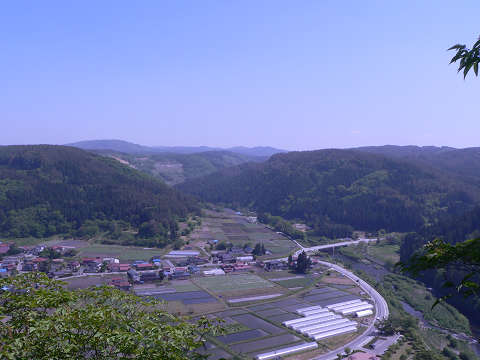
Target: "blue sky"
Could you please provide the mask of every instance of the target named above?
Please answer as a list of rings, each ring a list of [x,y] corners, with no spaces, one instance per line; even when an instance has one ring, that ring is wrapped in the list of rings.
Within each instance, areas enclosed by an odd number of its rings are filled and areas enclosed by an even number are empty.
[[[479,0],[461,1],[369,1],[316,0],[312,1],[252,0],[192,1],[173,0],[151,1],[16,1],[2,2],[0,10],[0,144],[54,143],[59,144],[88,139],[122,139],[147,145],[272,146],[293,150],[390,144],[443,145],[462,147],[479,146],[480,120],[479,111],[480,79],[469,76],[465,81],[448,62],[452,54],[445,50],[456,42],[472,44],[480,34],[480,4]]]

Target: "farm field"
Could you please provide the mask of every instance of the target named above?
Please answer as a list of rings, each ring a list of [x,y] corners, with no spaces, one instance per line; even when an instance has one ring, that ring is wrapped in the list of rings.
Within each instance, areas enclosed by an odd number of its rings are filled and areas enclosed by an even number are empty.
[[[315,280],[311,277],[298,277],[289,279],[281,280],[270,280],[281,286],[290,289],[295,288],[299,288],[311,286],[314,282]]]
[[[300,308],[317,305],[324,306],[340,302],[361,298],[360,289],[350,280],[333,271],[330,272],[320,266],[306,274],[298,274],[287,270],[279,271],[265,271],[255,266],[250,272],[235,272],[220,276],[201,277],[199,273],[193,274],[188,280],[165,280],[160,283],[135,284],[133,291],[138,295],[145,298],[151,297],[163,301],[162,308],[170,313],[194,318],[205,316],[212,320],[219,319],[226,329],[226,334],[208,338],[206,353],[212,354],[209,359],[253,358],[258,354],[312,341],[304,335],[284,326],[282,322],[302,317],[295,312]],[[245,217],[237,215],[232,211],[216,212],[209,211],[202,219],[201,225],[195,228],[185,241],[189,241],[189,246],[207,251],[213,247],[206,242],[214,239],[240,247],[247,245],[254,247],[256,243],[261,242],[271,254],[259,259],[285,257],[296,248],[295,243],[260,224],[253,224],[246,221]],[[128,246],[108,245],[78,241],[69,243],[56,241],[55,244],[74,246],[78,252],[78,257],[117,257],[122,262],[131,262],[135,260],[148,260],[155,256],[163,256],[168,249],[156,249]],[[352,333],[319,341],[319,348],[310,354],[318,355],[333,349],[343,341],[353,338]],[[70,286],[79,287],[93,286],[108,283],[110,278],[101,276],[91,276],[77,279],[71,279]],[[308,354],[296,354],[291,359],[302,359]],[[371,320],[365,319],[361,322],[367,322]]]
[[[216,240],[242,247],[247,244],[253,247],[257,243],[263,243],[266,249],[272,253],[264,258],[286,256],[296,248],[295,244],[286,237],[267,228],[262,224],[256,224],[247,222],[244,216],[237,215],[231,211],[216,212],[207,209],[202,219],[202,225],[193,232],[189,237],[191,241],[204,243],[210,240]]]
[[[164,249],[146,248],[129,246],[109,245],[93,244],[86,247],[79,249],[79,256],[84,257],[113,257],[117,258],[122,262],[130,262],[136,260],[148,260],[152,257],[162,255],[166,250]]]
[[[207,277],[195,279],[195,282],[200,286],[212,292],[217,293],[236,291],[258,289],[273,287],[275,285],[270,282],[256,275],[252,274],[242,274],[238,275],[229,275],[214,277]]]
[[[298,296],[247,306],[242,309],[230,310],[214,315],[220,319],[224,319],[229,326],[233,324],[242,324],[240,331],[217,337],[216,339],[224,349],[233,355],[246,355],[249,359],[259,354],[288,346],[301,344],[310,340],[302,335],[289,329],[282,325],[282,321],[297,319],[302,317],[294,312],[298,309],[321,304],[325,305],[359,298],[344,291],[329,286],[309,291],[303,296]],[[352,339],[355,335],[348,334],[343,336],[339,336],[320,341],[320,346],[317,354],[333,349],[345,339]],[[327,300],[320,300],[313,297],[322,294]]]
[[[142,295],[149,293],[155,297],[166,301],[165,308],[170,313],[194,316],[203,315],[214,321],[221,320],[227,331],[224,335],[209,338],[208,353],[213,355],[208,359],[230,359],[240,356],[250,359],[258,354],[311,341],[303,335],[284,326],[281,322],[301,318],[295,311],[300,308],[318,305],[325,306],[331,304],[360,298],[349,292],[354,286],[341,284],[336,289],[335,284],[318,288],[311,286],[312,276],[300,276],[286,272],[278,271],[269,280],[254,274],[245,274],[195,278],[188,280],[171,281],[161,286],[152,286],[140,285],[135,287]],[[278,283],[283,282],[295,283],[305,289],[296,294],[286,297],[254,301],[232,307],[228,306],[228,294],[261,294],[265,291],[275,291],[282,288]],[[351,339],[354,335],[349,334],[342,336],[321,340],[316,355],[333,349],[345,339]]]

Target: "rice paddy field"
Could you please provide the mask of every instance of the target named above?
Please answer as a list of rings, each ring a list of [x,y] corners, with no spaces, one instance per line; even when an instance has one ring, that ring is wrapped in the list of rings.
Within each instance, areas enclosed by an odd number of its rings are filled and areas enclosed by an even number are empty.
[[[229,310],[215,314],[217,318],[225,320],[229,324],[239,324],[243,326],[241,331],[217,337],[213,339],[216,344],[230,354],[230,356],[241,355],[247,358],[253,358],[258,354],[311,341],[303,336],[282,325],[284,321],[300,318],[301,316],[295,313],[297,309],[314,305],[325,305],[359,298],[346,291],[330,287],[325,287],[307,291],[303,296],[285,298],[280,300],[247,306],[242,309]],[[336,347],[343,340],[341,336],[320,341],[320,348],[317,353],[325,352]],[[342,337],[350,339],[354,337],[350,334]],[[321,299],[317,297],[321,294]]]
[[[145,286],[136,286],[136,292],[143,296],[151,296],[165,300],[168,311],[185,315],[204,315],[213,320],[220,320],[227,330],[226,334],[209,338],[205,352],[212,355],[207,359],[232,359],[238,356],[251,360],[258,354],[308,342],[312,340],[282,325],[284,321],[301,318],[295,311],[300,308],[318,305],[324,306],[336,303],[360,298],[351,292],[354,286],[341,284],[324,284],[319,287],[311,286],[314,279],[310,276],[297,275],[285,272],[268,273],[269,279],[253,274],[246,274],[196,278],[189,280],[170,281],[167,285],[153,287]],[[234,293],[241,294],[260,294],[264,291],[276,291],[287,284],[289,286],[302,284],[304,290],[297,293],[286,292],[286,296],[242,304],[234,307],[229,306],[226,294]],[[334,349],[344,339],[354,338],[352,333],[319,341],[319,349],[311,353],[316,355]]]
[[[223,241],[227,243],[231,243],[236,246],[242,246],[249,243],[252,247],[257,243],[263,243],[266,249],[271,252],[271,256],[265,258],[272,257],[286,256],[296,248],[295,244],[290,240],[284,236],[273,231],[262,224],[255,224],[247,222],[244,216],[237,215],[232,212],[216,212],[208,210],[202,218],[202,223],[201,227],[196,229],[190,236],[191,240],[207,241],[214,240]]]

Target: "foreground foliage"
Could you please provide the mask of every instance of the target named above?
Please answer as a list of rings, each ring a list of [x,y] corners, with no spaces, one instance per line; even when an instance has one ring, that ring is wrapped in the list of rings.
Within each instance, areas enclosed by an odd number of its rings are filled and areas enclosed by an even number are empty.
[[[469,49],[465,46],[467,45],[457,44],[447,50],[455,50],[456,52],[455,56],[451,59],[450,64],[459,61],[458,73],[463,70],[463,75],[465,79],[469,71],[473,68],[475,75],[478,76],[478,68],[480,60],[480,37],[475,43],[471,49]]]
[[[450,244],[440,239],[435,240],[426,244],[421,252],[415,253],[403,267],[404,271],[409,272],[417,276],[420,273],[429,270],[442,270],[445,276],[445,280],[443,286],[449,288],[454,288],[465,297],[474,296],[478,296],[480,289],[480,279],[479,275],[480,267],[480,238],[477,238],[454,244]],[[448,297],[453,295],[451,292]]]
[[[83,358],[98,359],[165,359],[180,360],[205,358],[196,351],[203,345],[203,339],[208,333],[217,332],[219,328],[204,318],[195,323],[191,323],[171,315],[161,309],[161,304],[155,301],[146,302],[135,296],[110,287],[71,291],[65,289],[60,282],[48,279],[45,275],[33,273],[2,280],[0,285],[11,289],[0,293],[0,314],[7,317],[8,321],[0,323],[0,358],[11,359],[79,359]]]

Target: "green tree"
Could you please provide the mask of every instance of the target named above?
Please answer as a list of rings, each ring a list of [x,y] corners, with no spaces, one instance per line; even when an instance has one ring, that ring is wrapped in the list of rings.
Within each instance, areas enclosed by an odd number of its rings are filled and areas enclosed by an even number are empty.
[[[296,269],[296,272],[301,273],[306,273],[309,269],[311,265],[311,261],[310,259],[304,251],[302,251],[299,255],[297,259]]]
[[[291,269],[293,268],[293,258],[291,254],[288,256],[287,263],[288,266],[290,270]]]
[[[203,345],[205,336],[209,333],[216,334],[219,328],[204,317],[194,324],[160,310],[162,305],[154,300],[144,301],[134,295],[107,286],[83,290],[68,291],[62,283],[48,278],[44,274],[30,273],[0,281],[0,286],[11,289],[0,293],[0,315],[9,317],[7,321],[0,324],[0,358],[11,359],[133,359],[162,359],[173,360],[200,359],[205,358],[196,351]]]
[[[266,252],[265,248],[263,244],[257,243],[254,248],[252,252],[253,255],[257,256],[261,256],[265,254]]]
[[[400,265],[403,271],[416,276],[420,273],[429,270],[436,269],[440,269],[444,270],[446,275],[450,273],[463,273],[462,277],[458,280],[447,277],[444,283],[444,287],[454,288],[467,297],[477,294],[480,289],[480,283],[478,274],[480,270],[480,238],[457,243],[453,245],[438,239],[426,244],[420,252],[416,253],[406,262]],[[446,297],[437,300],[433,306],[437,305],[437,303]],[[452,291],[447,297],[453,295]]]
[[[478,76],[478,67],[480,60],[480,37],[475,43],[471,49],[469,49],[465,46],[467,45],[457,44],[447,50],[455,50],[456,52],[455,56],[451,59],[450,63],[459,62],[458,72],[462,71],[465,79],[469,71],[473,68],[475,75]]]

